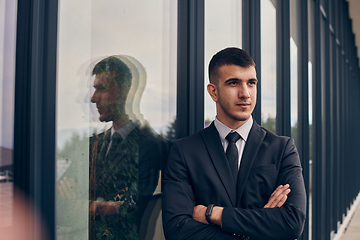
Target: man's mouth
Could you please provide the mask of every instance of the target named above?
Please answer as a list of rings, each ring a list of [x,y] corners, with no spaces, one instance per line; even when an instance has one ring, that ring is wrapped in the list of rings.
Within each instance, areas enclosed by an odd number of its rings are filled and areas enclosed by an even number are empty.
[[[104,108],[100,106],[98,107],[97,105],[97,109],[100,114],[101,112],[103,109]]]
[[[252,104],[248,103],[238,103],[235,105],[242,106],[249,106]]]

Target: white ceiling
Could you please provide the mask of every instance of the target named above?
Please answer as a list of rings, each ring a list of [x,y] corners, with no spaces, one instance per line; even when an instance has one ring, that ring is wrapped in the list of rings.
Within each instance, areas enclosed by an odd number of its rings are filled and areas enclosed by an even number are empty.
[[[357,47],[357,55],[360,60],[360,13],[359,15],[360,9],[360,0],[347,0],[349,3],[349,13],[350,17],[352,20],[352,28],[353,32],[355,35],[355,43]],[[359,64],[360,66],[360,62],[359,60]]]

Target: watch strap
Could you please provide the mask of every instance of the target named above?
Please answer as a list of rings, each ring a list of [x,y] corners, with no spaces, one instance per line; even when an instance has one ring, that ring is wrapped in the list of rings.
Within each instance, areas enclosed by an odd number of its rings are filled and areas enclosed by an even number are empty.
[[[207,208],[205,213],[205,217],[207,221],[210,225],[214,225],[210,218],[213,210],[213,208],[215,204],[209,204]]]

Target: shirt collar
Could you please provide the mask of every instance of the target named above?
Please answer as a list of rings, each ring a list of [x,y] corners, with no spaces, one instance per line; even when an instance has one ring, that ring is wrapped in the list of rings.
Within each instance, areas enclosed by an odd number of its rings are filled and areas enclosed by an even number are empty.
[[[235,132],[239,133],[242,138],[246,142],[250,131],[253,124],[253,119],[251,115],[250,114],[250,118],[241,126],[237,129],[232,129],[228,127],[221,122],[216,118],[215,119],[214,123],[217,130],[218,130],[220,137],[222,141],[225,140],[226,136],[231,132],[237,131]]]
[[[125,139],[130,133],[133,130],[138,126],[139,126],[139,122],[138,121],[134,122],[133,121],[129,121],[128,123],[121,128],[116,130],[113,125],[111,128],[111,138],[115,132],[119,133],[122,138]]]

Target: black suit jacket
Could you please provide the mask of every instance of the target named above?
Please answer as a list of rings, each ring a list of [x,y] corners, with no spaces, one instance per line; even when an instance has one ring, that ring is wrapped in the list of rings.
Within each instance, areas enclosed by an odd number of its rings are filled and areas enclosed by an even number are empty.
[[[170,151],[167,167],[164,175],[163,218],[164,232],[167,239],[234,239],[244,236],[254,239],[296,239],[301,233],[305,222],[306,204],[306,196],[300,161],[293,139],[286,137],[280,137],[261,127],[254,120],[243,154],[238,176],[237,190],[233,181],[229,165],[221,143],[219,135],[214,124],[203,130],[191,136],[175,141]],[[222,219],[222,227],[204,224],[192,219],[194,205],[206,205],[213,204],[224,207]],[[289,183],[291,191],[285,204],[279,208],[263,209],[275,187]]]

